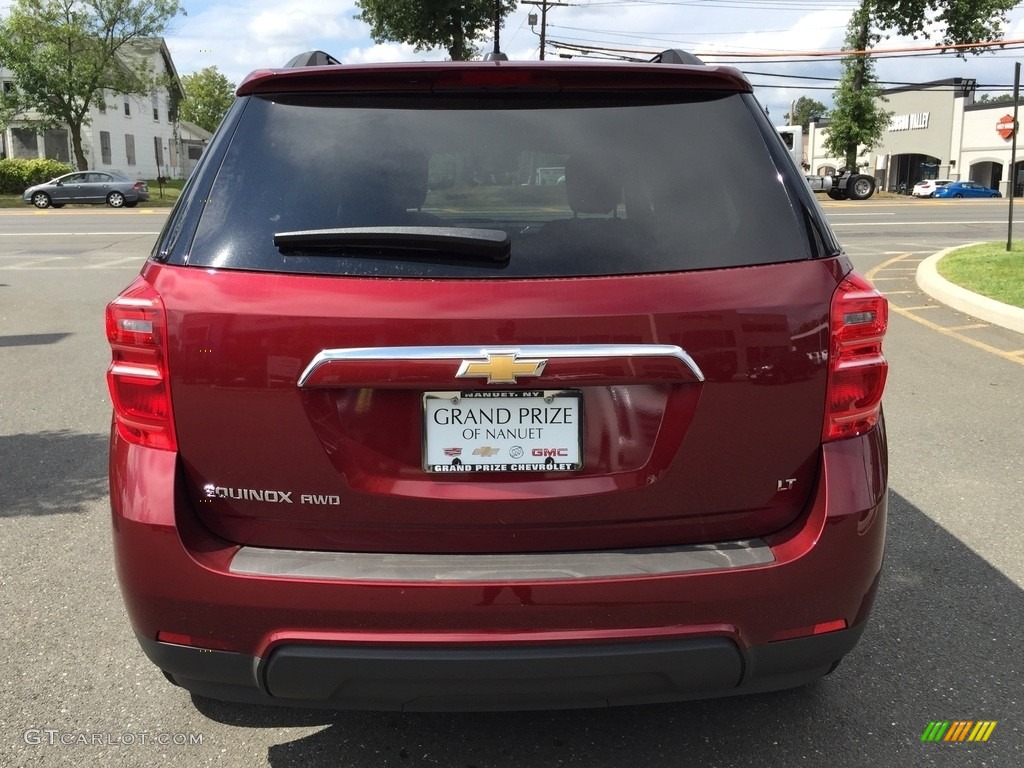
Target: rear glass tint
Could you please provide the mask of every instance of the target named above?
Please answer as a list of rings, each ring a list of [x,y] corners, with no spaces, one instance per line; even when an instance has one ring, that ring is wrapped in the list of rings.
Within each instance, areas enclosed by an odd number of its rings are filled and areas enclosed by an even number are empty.
[[[188,264],[252,270],[370,276],[448,277],[550,277],[678,271],[800,260],[811,256],[807,235],[752,115],[757,103],[744,94],[704,94],[672,103],[627,95],[494,98],[437,97],[249,97],[204,207]],[[307,230],[398,226],[471,228],[502,231],[512,239],[507,262],[477,262],[433,248],[336,250],[283,252],[274,245],[274,234]]]

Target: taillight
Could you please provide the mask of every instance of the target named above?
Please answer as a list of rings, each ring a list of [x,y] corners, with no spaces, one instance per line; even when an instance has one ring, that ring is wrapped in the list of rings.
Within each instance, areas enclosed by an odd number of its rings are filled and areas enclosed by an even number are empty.
[[[831,302],[831,333],[826,408],[822,439],[828,441],[864,434],[878,422],[888,365],[882,354],[882,340],[887,329],[888,315],[888,302],[870,283],[855,273],[850,273],[836,289]]]
[[[116,428],[124,440],[145,446],[170,450],[177,450],[170,400],[166,343],[166,317],[161,299],[153,287],[140,276],[106,308],[106,334],[112,350],[112,362],[106,375],[113,404]]]
[[[845,630],[847,627],[847,622],[843,619],[837,619],[808,626],[778,631],[771,638],[771,642],[782,640],[794,639],[830,633],[831,632]]]
[[[133,189],[140,191],[144,188],[145,184],[140,181],[138,181],[133,184]]]

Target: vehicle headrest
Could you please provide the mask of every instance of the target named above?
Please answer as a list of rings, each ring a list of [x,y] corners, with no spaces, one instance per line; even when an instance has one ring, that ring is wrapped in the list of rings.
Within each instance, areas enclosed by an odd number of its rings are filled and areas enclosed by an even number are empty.
[[[622,178],[618,163],[612,158],[593,155],[580,155],[576,154],[569,157],[566,163],[566,192],[569,204],[575,213],[596,214],[608,214],[613,212],[621,201],[622,193]]]

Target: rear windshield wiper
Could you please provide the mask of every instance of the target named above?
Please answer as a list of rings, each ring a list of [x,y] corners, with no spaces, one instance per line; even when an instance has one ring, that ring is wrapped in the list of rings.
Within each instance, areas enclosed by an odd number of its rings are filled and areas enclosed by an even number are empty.
[[[406,226],[373,227],[322,229],[274,233],[274,244],[284,253],[330,252],[356,256],[363,254],[371,255],[382,250],[399,251],[414,255],[431,256],[456,256],[496,262],[508,261],[511,250],[511,236],[502,230],[456,227]]]

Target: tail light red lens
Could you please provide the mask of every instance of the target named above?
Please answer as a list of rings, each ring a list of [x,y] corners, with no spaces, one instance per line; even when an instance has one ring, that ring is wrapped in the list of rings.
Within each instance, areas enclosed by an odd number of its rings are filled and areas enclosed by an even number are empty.
[[[831,337],[829,355],[829,372],[823,442],[861,435],[872,428],[879,419],[883,391],[887,376],[888,365],[882,354],[882,341],[888,325],[888,302],[870,283],[855,273],[850,273],[834,292],[831,307]]]
[[[140,445],[176,451],[176,437],[174,432],[169,389],[166,342],[166,317],[162,302],[157,292],[140,276],[106,308],[106,331],[112,354],[112,362],[106,375],[113,404],[116,428],[123,439]]]
[[[845,619],[837,619],[808,626],[780,631],[775,633],[772,637],[771,641],[787,640],[823,634],[831,632],[844,630],[848,627]]]

